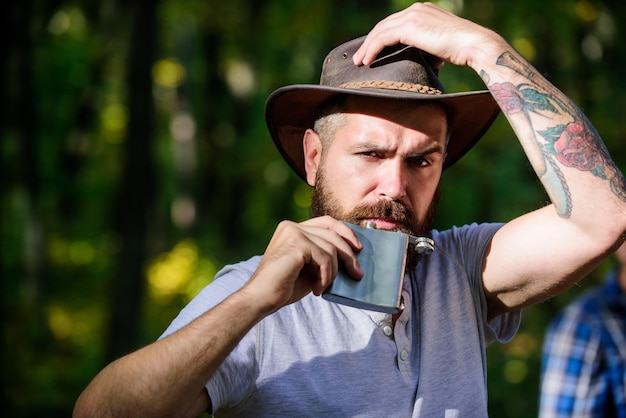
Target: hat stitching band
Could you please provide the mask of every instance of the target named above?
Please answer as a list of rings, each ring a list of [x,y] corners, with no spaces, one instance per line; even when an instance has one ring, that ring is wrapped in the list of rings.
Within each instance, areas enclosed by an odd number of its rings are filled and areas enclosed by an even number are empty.
[[[340,87],[357,89],[362,88],[377,88],[394,90],[409,91],[430,95],[440,95],[444,93],[436,88],[420,84],[401,82],[397,82],[377,80],[350,82],[339,85]]]

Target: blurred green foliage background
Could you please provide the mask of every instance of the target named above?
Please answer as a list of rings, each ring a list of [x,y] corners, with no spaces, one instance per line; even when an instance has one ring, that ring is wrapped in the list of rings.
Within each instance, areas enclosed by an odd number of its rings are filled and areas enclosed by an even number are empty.
[[[107,362],[156,339],[181,307],[210,280],[220,266],[262,252],[276,224],[283,219],[304,220],[308,215],[309,189],[288,168],[270,142],[263,116],[264,100],[273,89],[289,83],[317,83],[322,59],[333,46],[366,33],[380,18],[408,6],[409,1],[305,0],[99,0],[5,1],[0,72],[2,107],[0,114],[0,243],[2,318],[2,384],[0,408],[9,417],[68,417],[79,392]],[[585,111],[599,130],[618,165],[626,169],[626,144],[623,120],[626,98],[624,27],[626,4],[618,0],[451,0],[434,2],[499,32]],[[504,221],[545,204],[547,199],[502,115],[479,145],[445,174],[437,225],[439,229],[475,221]],[[598,282],[611,266],[611,259],[584,281],[557,298],[526,310],[521,330],[511,343],[488,348],[490,413],[494,417],[536,417],[540,354],[544,329],[555,312],[577,294]],[[467,69],[445,66],[440,75],[449,92],[483,88],[477,76]]]

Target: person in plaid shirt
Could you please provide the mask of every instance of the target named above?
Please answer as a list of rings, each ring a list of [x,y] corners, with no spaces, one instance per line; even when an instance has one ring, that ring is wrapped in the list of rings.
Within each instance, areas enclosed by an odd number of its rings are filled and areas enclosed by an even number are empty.
[[[622,245],[616,254],[619,261],[619,268],[614,269],[608,274],[605,284],[587,292],[573,302],[554,319],[547,330],[543,353],[540,405],[540,418],[569,417],[595,417],[602,418],[615,417],[626,418],[626,245]]]

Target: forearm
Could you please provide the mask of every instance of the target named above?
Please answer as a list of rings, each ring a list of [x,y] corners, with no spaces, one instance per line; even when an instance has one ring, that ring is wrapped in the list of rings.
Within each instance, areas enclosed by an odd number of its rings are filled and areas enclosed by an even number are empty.
[[[99,373],[81,395],[76,404],[74,416],[96,417],[101,416],[198,416],[198,398],[204,395],[204,386],[214,372],[241,339],[267,312],[249,301],[245,291],[240,291],[175,333],[167,337],[113,362]]]
[[[611,217],[623,216],[626,199],[626,184],[623,176],[612,160],[596,130],[576,105],[548,81],[505,42],[496,38],[489,50],[477,55],[481,61],[475,61],[471,64],[488,86],[517,135],[532,166],[545,188],[559,216],[563,218],[570,218],[576,222],[593,222],[597,220],[606,225]]]

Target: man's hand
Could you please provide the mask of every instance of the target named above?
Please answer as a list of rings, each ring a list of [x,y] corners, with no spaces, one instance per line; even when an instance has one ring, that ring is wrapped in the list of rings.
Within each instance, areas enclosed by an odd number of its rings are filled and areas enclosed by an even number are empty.
[[[360,279],[363,274],[354,252],[361,250],[362,246],[355,234],[346,224],[328,216],[310,219],[300,224],[284,220],[279,224],[254,275],[241,291],[254,295],[254,299],[267,304],[265,308],[270,313],[302,298],[311,291],[318,296],[331,284],[337,274],[340,262],[344,266],[348,274],[355,279]]]
[[[457,16],[430,3],[414,3],[413,5],[382,20],[370,31],[363,44],[353,57],[354,65],[367,65],[371,64],[384,47],[394,45],[399,43],[416,47],[431,54],[445,62],[457,65],[473,67],[476,57],[486,54],[490,44],[494,50],[493,53],[507,45],[506,41],[494,32],[475,23]]]

